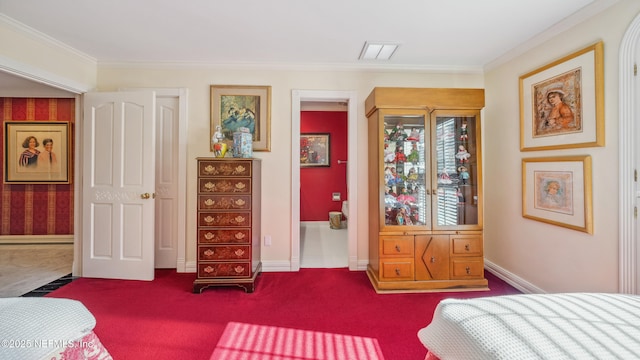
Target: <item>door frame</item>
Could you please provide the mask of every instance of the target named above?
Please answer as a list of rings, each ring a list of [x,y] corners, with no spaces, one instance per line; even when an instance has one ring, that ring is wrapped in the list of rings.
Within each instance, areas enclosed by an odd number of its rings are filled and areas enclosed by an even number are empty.
[[[352,91],[292,90],[292,116],[291,135],[292,139],[291,180],[291,250],[290,271],[300,271],[300,157],[300,141],[301,103],[309,101],[318,102],[347,102],[348,140],[347,185],[348,217],[348,254],[349,270],[361,270],[358,265],[358,220],[358,200],[357,187],[358,181],[357,168],[358,164],[357,149],[357,93]]]
[[[638,153],[640,149],[636,146],[635,137],[639,129],[634,120],[640,115],[635,100],[639,95],[637,87],[638,77],[634,75],[638,52],[640,48],[640,13],[634,19],[629,26],[621,42],[619,53],[619,131],[618,135],[619,151],[619,270],[619,293],[638,294],[637,282],[638,260],[637,256],[638,242],[638,231],[634,212],[636,205],[636,190],[637,185],[634,174],[638,168]]]

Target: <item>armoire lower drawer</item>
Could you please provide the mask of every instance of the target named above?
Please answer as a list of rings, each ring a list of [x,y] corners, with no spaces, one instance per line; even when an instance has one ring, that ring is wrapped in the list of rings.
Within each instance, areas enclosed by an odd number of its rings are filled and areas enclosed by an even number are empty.
[[[381,256],[413,257],[414,253],[414,236],[381,236],[380,241],[382,245],[381,252]]]
[[[249,277],[251,274],[251,262],[198,262],[198,277],[201,278],[226,277]]]
[[[451,250],[452,255],[457,256],[482,256],[483,252],[483,246],[482,235],[451,235]]]
[[[477,257],[473,258],[469,257],[462,258],[452,258],[451,263],[451,279],[460,279],[479,278],[483,278],[484,272],[484,265],[482,257]]]
[[[414,280],[414,259],[385,259],[381,261],[380,272],[381,270],[380,280],[384,281],[397,280]]]

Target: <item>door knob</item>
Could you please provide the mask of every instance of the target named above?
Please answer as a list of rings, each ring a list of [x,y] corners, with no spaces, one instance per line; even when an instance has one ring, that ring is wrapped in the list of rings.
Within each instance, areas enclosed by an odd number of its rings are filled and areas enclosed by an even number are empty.
[[[141,198],[144,199],[149,199],[151,195],[148,193],[143,193],[145,194],[141,194]]]

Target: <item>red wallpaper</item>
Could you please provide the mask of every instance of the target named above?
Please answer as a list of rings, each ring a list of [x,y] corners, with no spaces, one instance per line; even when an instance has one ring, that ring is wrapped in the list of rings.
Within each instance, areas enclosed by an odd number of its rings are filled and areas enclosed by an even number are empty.
[[[300,174],[301,188],[300,221],[329,221],[329,211],[341,211],[342,202],[332,202],[332,192],[341,192],[342,200],[346,200],[347,194],[347,185],[346,180],[347,164],[338,164],[337,160],[347,160],[348,148],[347,133],[348,127],[347,112],[313,111],[301,111],[301,133],[330,133],[330,167],[300,168]]]
[[[68,235],[73,234],[74,215],[73,210],[74,199],[73,184],[7,184],[3,182],[0,189],[0,235]],[[71,154],[70,164],[73,164],[73,154],[75,111],[75,99],[21,98],[0,98],[0,119],[2,123],[1,150],[3,162],[3,170],[0,177],[4,177],[4,139],[5,121],[65,121],[70,123],[71,132],[69,153]]]

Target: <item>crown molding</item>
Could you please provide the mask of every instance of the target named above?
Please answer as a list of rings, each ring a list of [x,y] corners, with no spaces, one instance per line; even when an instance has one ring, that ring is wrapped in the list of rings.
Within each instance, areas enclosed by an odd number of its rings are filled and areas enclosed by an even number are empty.
[[[120,62],[99,61],[97,67],[161,69],[193,69],[250,70],[295,71],[342,72],[384,72],[439,73],[482,74],[483,70],[481,66],[439,66],[427,65],[421,66],[397,64],[342,64],[338,63],[334,64],[320,63],[313,64],[303,63],[248,63],[250,62],[224,63],[190,62],[146,62],[142,61]]]
[[[92,63],[97,64],[97,59],[68,45],[61,41],[51,37],[12,18],[0,13],[0,23],[4,24],[13,29],[17,32],[25,35],[37,41],[45,43],[70,53]]]
[[[506,53],[495,59],[485,65],[483,71],[487,72],[496,68],[510,61],[532,49],[548,41],[559,34],[596,15],[602,12],[620,1],[621,0],[597,0],[554,25],[543,32],[535,36],[529,40],[517,46]]]

